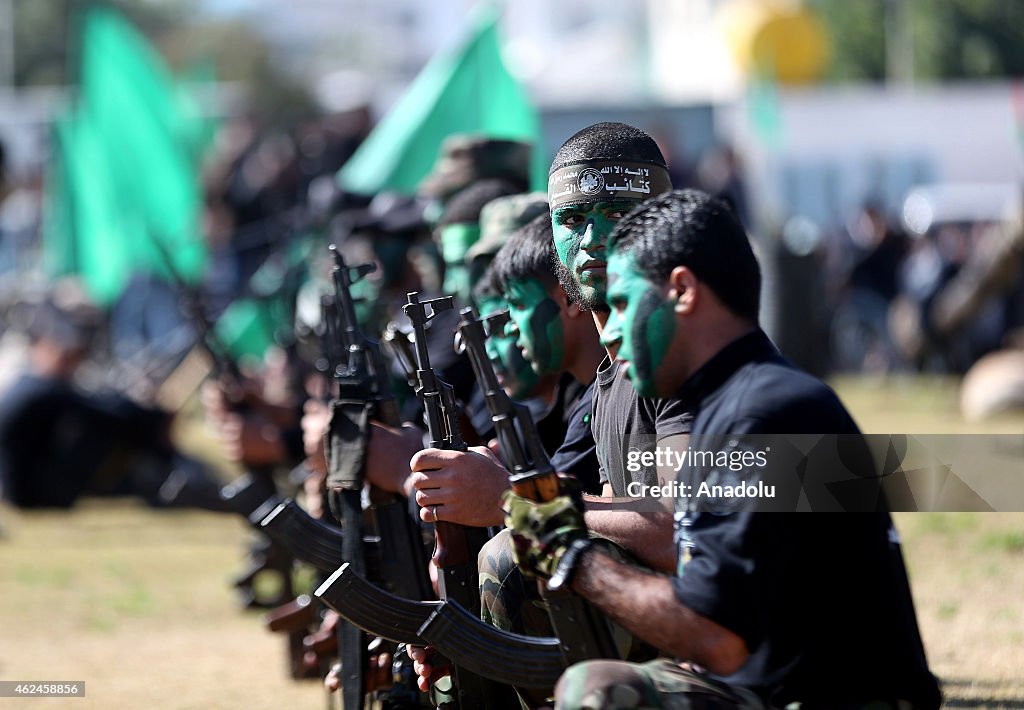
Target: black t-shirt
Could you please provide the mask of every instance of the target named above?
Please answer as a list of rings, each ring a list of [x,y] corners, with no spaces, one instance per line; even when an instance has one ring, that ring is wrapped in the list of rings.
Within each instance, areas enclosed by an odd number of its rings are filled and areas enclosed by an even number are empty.
[[[639,454],[655,450],[658,442],[670,436],[689,433],[692,421],[692,414],[688,403],[678,399],[652,399],[639,397],[617,361],[612,363],[607,356],[598,367],[596,385],[593,397],[593,435],[597,445],[600,483],[610,483],[615,496],[627,496],[627,485],[634,481],[649,485],[658,485],[657,466],[647,466],[639,459]]]
[[[580,392],[578,398],[568,411],[567,428],[563,442],[551,458],[552,467],[558,472],[571,474],[580,481],[586,493],[597,495],[601,494],[601,483],[598,477],[598,464],[595,443],[591,428],[593,395],[597,382],[592,382]]]
[[[692,512],[692,498],[678,498],[676,519],[679,554],[678,576],[673,582],[677,598],[687,607],[738,634],[751,653],[743,668],[723,681],[751,689],[778,707],[795,701],[825,707],[841,702],[907,699],[920,708],[938,707],[941,698],[937,683],[928,670],[898,539],[888,513],[747,513],[720,514]],[[800,434],[821,433],[859,435],[858,429],[834,393],[824,384],[790,366],[761,331],[752,332],[728,345],[684,384],[679,397],[694,407],[693,439],[706,434]],[[679,479],[691,481],[694,472],[684,466]]]
[[[536,425],[544,450],[552,457],[565,440],[569,426],[570,416],[586,388],[568,373],[563,373],[556,385],[553,398],[549,404],[540,398],[533,398],[519,402],[527,407]],[[465,411],[474,428],[485,442],[496,436],[494,425],[481,388],[477,385],[473,389],[470,399],[466,404]]]

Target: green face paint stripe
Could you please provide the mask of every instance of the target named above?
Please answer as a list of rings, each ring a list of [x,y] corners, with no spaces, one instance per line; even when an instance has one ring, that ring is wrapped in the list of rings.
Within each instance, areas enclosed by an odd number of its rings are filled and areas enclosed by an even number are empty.
[[[559,371],[564,352],[564,337],[559,306],[548,295],[547,289],[538,280],[512,280],[507,286],[507,294],[510,305],[510,313],[512,320],[519,332],[517,341],[526,351],[535,371],[541,374],[549,374]]]
[[[487,338],[485,342],[488,356],[502,376],[513,399],[523,399],[527,397],[539,381],[539,377],[534,371],[530,362],[523,357],[515,338],[510,335],[496,333]],[[480,301],[480,313],[485,316],[507,309],[507,303],[501,298],[493,296]]]
[[[627,199],[595,202],[552,210],[552,224],[555,249],[559,259],[568,272],[579,293],[579,299],[584,307],[593,308],[606,305],[605,280],[601,274],[583,275],[583,266],[592,260],[605,260],[604,252],[607,239],[618,220],[607,215],[614,213],[627,213],[636,203]],[[575,224],[565,224],[564,221],[575,221]]]
[[[531,364],[523,355],[516,342],[510,339],[505,339],[505,344],[503,359],[506,363],[516,384],[516,392],[523,388],[527,392],[535,386],[539,379]]]
[[[460,302],[465,303],[469,303],[471,296],[471,282],[468,269],[460,264],[448,264],[445,268],[445,273],[442,287],[445,293],[455,295]]]
[[[473,223],[450,224],[439,230],[442,256],[445,262],[449,264],[460,263],[464,261],[466,253],[470,247],[478,241],[480,236],[480,225]]]
[[[535,337],[533,352],[539,367],[544,373],[559,371],[563,357],[564,341],[560,318],[560,310],[557,303],[550,298],[546,298],[535,307],[529,318],[529,327],[534,335],[543,334],[547,337]]]
[[[670,320],[666,323],[662,314],[666,304],[662,295],[654,287],[643,292],[635,308],[630,327],[630,339],[632,343],[632,354],[631,367],[637,384],[653,385],[654,373],[664,356],[671,338],[671,332],[675,324]],[[670,331],[665,333],[666,327]]]
[[[609,258],[609,300],[618,303],[605,327],[610,342],[617,338],[621,341],[617,355],[620,359],[630,362],[629,377],[635,389],[643,396],[654,396],[655,373],[663,363],[675,333],[675,317],[673,304],[665,298],[661,288],[646,278],[637,267],[634,257],[628,254],[621,255],[613,252]]]

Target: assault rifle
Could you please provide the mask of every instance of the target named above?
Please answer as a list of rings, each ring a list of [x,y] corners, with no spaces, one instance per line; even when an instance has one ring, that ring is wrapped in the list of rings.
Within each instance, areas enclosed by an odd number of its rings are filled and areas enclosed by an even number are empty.
[[[482,321],[471,307],[461,310],[457,339],[458,347],[467,353],[491,416],[505,463],[512,470],[511,483],[516,494],[542,503],[564,493],[561,481],[551,464],[528,408],[511,400],[500,384],[486,351],[488,329],[493,333],[508,320],[507,312]],[[617,658],[619,654],[606,621],[586,601],[564,588],[554,591],[541,581],[539,585],[541,595],[546,601],[564,662],[567,666],[591,658]],[[486,675],[490,666],[486,656],[481,656],[476,641],[461,631],[459,626],[438,616],[422,627],[421,634],[454,662]]]
[[[463,440],[458,422],[458,413],[453,387],[438,378],[430,363],[426,330],[428,324],[439,312],[453,308],[453,297],[449,296],[421,301],[417,292],[407,294],[408,301],[403,310],[411,322],[415,336],[417,395],[422,400],[431,448],[464,451],[468,448]],[[436,521],[433,561],[438,570],[438,589],[441,599],[454,601],[479,618],[480,606],[477,566],[478,553],[490,537],[487,529],[469,527],[446,521]],[[480,676],[470,673],[463,667],[455,666],[453,674],[460,707],[481,707],[488,695],[488,684]]]
[[[293,560],[284,547],[262,535],[251,544],[248,555],[248,566],[233,582],[243,605],[250,608],[274,608],[294,597],[292,582],[292,570]],[[258,530],[261,520],[283,501],[277,494],[272,478],[268,475],[244,474],[221,489],[220,496],[230,510],[246,518],[251,525]],[[270,574],[278,582],[271,586],[277,591],[268,597],[261,597],[257,593],[256,578]]]
[[[250,546],[247,568],[233,583],[240,595],[242,604],[247,607],[274,608],[294,597],[292,581],[292,561],[286,551],[278,544],[262,536]],[[226,347],[217,336],[207,316],[198,290],[187,283],[175,267],[173,257],[159,239],[153,239],[152,243],[160,253],[167,271],[180,295],[184,313],[191,321],[196,332],[196,344],[208,355],[214,376],[218,379],[226,379],[232,389],[241,392],[243,380],[240,370]],[[272,469],[260,468],[251,471],[221,490],[221,498],[230,509],[244,516],[257,529],[264,514],[281,502],[274,483]],[[277,577],[277,594],[267,598],[258,596],[255,580],[266,573]],[[234,407],[240,411],[244,410],[245,402],[239,402]]]
[[[481,663],[486,664],[487,677],[498,682],[525,688],[551,688],[566,667],[556,638],[534,638],[503,631],[483,622],[466,609],[478,606],[475,554],[469,555],[469,545],[457,539],[458,547],[441,546],[443,553],[458,552],[458,556],[449,554],[442,558],[450,570],[440,578],[454,583],[446,585],[447,590],[470,593],[477,599],[462,605],[439,601],[417,601],[388,593],[370,584],[349,565],[342,565],[314,594],[351,622],[371,634],[397,642],[431,646],[435,634],[461,649],[475,643],[479,657],[457,675],[462,684],[460,700],[464,707],[482,707],[503,693],[470,697],[465,690],[481,689],[485,681],[465,670],[478,670]],[[425,326],[436,312],[451,307],[451,298],[420,302],[417,294],[410,294],[406,310],[416,329],[418,395],[424,400],[432,447],[465,449],[457,426],[454,396],[449,386],[438,380],[430,365],[426,345]],[[442,538],[447,524],[460,534],[466,529],[441,522]],[[454,561],[465,561],[461,570],[450,567]],[[485,539],[484,530],[469,528],[473,532]]]
[[[370,570],[368,550],[363,541],[371,542],[374,549],[374,579],[391,592],[407,598],[428,598],[431,591],[422,539],[418,524],[412,519],[405,498],[370,487],[370,527],[364,526],[362,500],[365,475],[364,466],[352,462],[361,459],[369,418],[391,426],[400,426],[400,416],[390,388],[389,376],[378,342],[367,338],[358,325],[351,285],[375,269],[373,263],[350,267],[339,250],[332,245],[335,266],[332,273],[339,340],[343,345],[343,362],[336,368],[337,398],[333,401],[328,453],[329,483],[335,489],[334,500],[344,531],[342,558],[355,573],[365,577]],[[339,623],[339,649],[341,654],[343,702],[346,710],[362,707],[367,659],[367,641],[360,628],[348,623]]]
[[[320,572],[327,574],[334,571],[344,559],[344,535],[340,528],[313,517],[292,500],[286,500],[271,508],[257,524],[268,537],[282,546],[296,559],[310,564]],[[321,352],[315,366],[328,380],[332,380],[334,371],[342,365],[347,349],[347,344],[338,332],[337,306],[334,298],[325,295],[321,301],[321,322],[319,330]],[[301,464],[295,471],[300,471],[305,467]]]

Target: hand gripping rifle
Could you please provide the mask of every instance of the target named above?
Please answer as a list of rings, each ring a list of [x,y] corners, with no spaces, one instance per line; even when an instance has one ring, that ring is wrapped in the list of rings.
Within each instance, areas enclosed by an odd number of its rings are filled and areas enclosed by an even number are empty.
[[[294,597],[292,585],[292,561],[287,551],[274,541],[262,537],[250,547],[248,568],[233,581],[244,605],[250,607],[273,608]],[[198,289],[188,284],[176,268],[172,256],[160,239],[153,239],[152,243],[159,252],[169,275],[181,298],[183,312],[191,320],[196,332],[197,344],[209,357],[214,377],[227,379],[235,390],[242,392],[243,379],[237,364],[231,356],[228,349],[218,337],[207,315]],[[282,502],[277,492],[272,469],[261,467],[250,471],[223,488],[219,494],[229,509],[244,516],[257,529],[263,516]],[[271,572],[278,580],[279,593],[271,598],[261,598],[257,593],[256,577]],[[245,402],[235,404],[235,410],[244,411]]]
[[[506,464],[512,471],[511,482],[514,493],[538,502],[544,502],[564,493],[561,481],[551,464],[528,408],[512,401],[501,386],[486,351],[486,336],[502,327],[508,319],[507,311],[484,320],[478,319],[472,307],[461,310],[456,345],[467,353],[488,408]],[[540,583],[540,592],[548,606],[552,624],[558,637],[560,651],[566,665],[592,658],[617,658],[619,654],[606,621],[585,601],[567,589],[549,590],[546,584]],[[420,632],[455,662],[474,667],[480,664],[479,650],[453,626],[433,628],[435,621],[429,621]],[[485,663],[480,665],[481,672],[487,673]]]
[[[255,522],[270,539],[284,547],[294,558],[310,564],[320,572],[327,574],[333,572],[344,559],[344,536],[341,529],[311,516],[293,500],[286,500],[265,510],[263,517]],[[332,379],[336,368],[342,365],[344,355],[347,350],[347,343],[342,343],[337,330],[336,303],[333,297],[324,296],[321,302],[321,318],[320,335],[321,353],[315,365],[326,377]],[[303,463],[296,470],[304,469]]]
[[[430,643],[428,636],[421,636],[420,629],[430,620],[431,631],[454,635],[482,650],[475,664],[486,663],[489,677],[499,682],[525,688],[551,688],[565,668],[556,638],[539,639],[506,632],[485,623],[461,606],[435,601],[417,601],[428,597],[403,597],[385,591],[373,585],[347,563],[339,568],[313,594],[355,625],[369,633],[392,641],[423,646]],[[429,302],[420,302],[414,293],[409,301],[417,315],[422,315],[416,339],[425,356],[416,373],[421,395],[426,392],[428,422],[432,422],[431,438],[433,445],[447,448],[464,447],[455,422],[455,403],[450,388],[446,396],[430,365],[426,351],[425,323],[432,317],[434,306]],[[467,577],[467,585],[447,584],[445,590],[469,590],[476,596],[477,582],[474,569]],[[486,698],[472,699],[462,695],[463,707],[486,706]],[[472,675],[462,672],[460,678],[464,690]],[[468,545],[463,545],[465,559],[469,562]],[[449,553],[444,562],[451,563],[455,558]],[[456,576],[449,574],[445,582]]]
[[[365,577],[369,569],[368,541],[376,548],[374,580],[396,595],[420,599],[430,595],[430,587],[422,541],[418,526],[411,517],[405,499],[371,487],[369,492],[371,529],[364,525],[362,502],[365,474],[365,451],[368,422],[371,418],[397,428],[401,423],[379,344],[365,336],[358,324],[351,289],[353,283],[375,269],[373,263],[350,267],[339,250],[331,246],[335,264],[332,272],[339,341],[343,346],[343,360],[334,373],[338,396],[331,404],[332,415],[327,447],[329,484],[335,489],[335,513],[343,524],[343,559],[354,572]],[[342,663],[342,690],[345,710],[363,707],[368,642],[359,628],[349,623],[339,623],[339,646]]]
[[[453,297],[449,296],[421,301],[417,292],[407,294],[408,302],[403,308],[412,325],[415,336],[417,395],[422,400],[431,448],[461,451],[468,450],[459,429],[457,408],[453,387],[438,378],[430,363],[426,330],[428,324],[439,312],[453,308]],[[478,585],[477,558],[480,550],[490,537],[487,529],[469,527],[446,521],[436,521],[433,561],[438,570],[438,591],[442,600],[452,600],[479,618],[480,604]],[[488,683],[477,675],[455,665],[453,673],[460,708],[483,707],[488,696]]]

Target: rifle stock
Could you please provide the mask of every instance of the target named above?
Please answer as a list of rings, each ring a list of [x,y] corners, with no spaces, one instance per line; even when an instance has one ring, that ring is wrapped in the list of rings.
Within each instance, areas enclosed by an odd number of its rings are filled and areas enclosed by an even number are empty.
[[[250,474],[243,474],[221,488],[220,497],[227,505],[230,510],[251,520],[259,511],[271,510],[283,501],[276,493],[276,489],[272,482],[261,476],[254,476]],[[262,519],[262,515],[253,523],[257,524]]]

